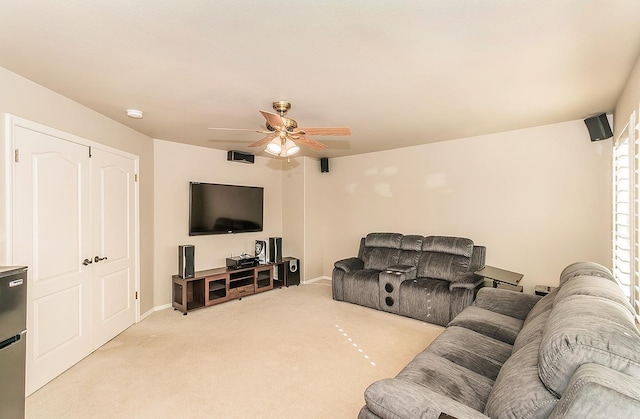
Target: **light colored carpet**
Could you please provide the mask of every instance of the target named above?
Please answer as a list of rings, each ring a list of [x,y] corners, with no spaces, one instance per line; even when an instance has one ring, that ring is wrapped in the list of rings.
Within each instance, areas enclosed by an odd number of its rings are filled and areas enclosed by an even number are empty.
[[[192,312],[185,316],[171,309],[156,312],[124,332],[29,397],[26,402],[27,418],[354,418],[364,403],[363,392],[374,380],[393,376],[440,333],[443,328],[400,316],[332,300],[330,282],[325,280],[266,292]]]

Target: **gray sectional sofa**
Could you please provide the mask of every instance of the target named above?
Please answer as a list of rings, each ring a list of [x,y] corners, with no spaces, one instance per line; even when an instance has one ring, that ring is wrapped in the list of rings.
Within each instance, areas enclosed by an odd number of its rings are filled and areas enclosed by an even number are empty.
[[[340,301],[344,301],[417,319],[444,326],[474,300],[476,291],[483,282],[483,278],[472,273],[484,266],[486,250],[485,246],[476,246],[471,239],[458,237],[405,235],[397,233],[370,233],[360,241],[358,256],[345,259],[335,262],[332,276],[333,298]]]
[[[635,323],[634,310],[607,269],[595,263],[581,262],[567,266],[561,275],[559,288],[542,298],[500,289],[484,288],[479,291],[475,302],[451,321],[443,333],[418,355],[394,379],[383,379],[372,384],[365,391],[365,405],[360,412],[359,419],[386,418],[438,418],[442,413],[458,418],[640,418],[640,334]]]

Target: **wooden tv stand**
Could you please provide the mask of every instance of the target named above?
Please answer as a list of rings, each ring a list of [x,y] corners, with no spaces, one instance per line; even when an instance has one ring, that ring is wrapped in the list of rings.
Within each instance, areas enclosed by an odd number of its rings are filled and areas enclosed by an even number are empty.
[[[259,265],[252,267],[236,269],[231,269],[224,267],[195,272],[194,278],[182,278],[177,275],[172,275],[172,305],[175,310],[180,310],[185,316],[188,311],[221,303],[235,299],[240,299],[245,296],[273,289],[273,268],[281,263]]]

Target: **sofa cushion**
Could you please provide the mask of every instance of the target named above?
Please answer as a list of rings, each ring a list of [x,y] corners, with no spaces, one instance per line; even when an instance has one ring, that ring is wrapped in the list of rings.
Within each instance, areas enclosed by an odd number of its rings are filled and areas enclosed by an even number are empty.
[[[366,406],[360,411],[358,419],[387,418],[399,419],[403,418],[408,419],[418,418],[427,419],[438,419],[443,411],[456,418],[475,419],[488,419],[484,414],[452,399],[444,395],[439,391],[433,391],[421,385],[408,380],[387,378],[375,382],[366,389],[364,396]]]
[[[450,311],[451,305],[451,293],[449,290],[448,282],[440,280],[423,278],[418,278],[413,280],[407,280],[401,283],[399,295],[399,314],[434,324],[445,326],[451,319]]]
[[[529,419],[542,418],[547,418],[558,402],[558,398],[548,391],[538,376],[538,351],[541,339],[530,343],[514,354],[506,361],[495,382],[493,389],[488,398],[484,413],[491,418],[525,418]]]
[[[379,271],[375,270],[366,270],[366,269],[345,274],[345,280],[343,280],[343,299],[345,301],[377,309],[379,308]]]
[[[553,306],[554,301],[558,291],[558,287],[546,295],[541,298],[531,309],[528,313],[525,319],[523,327],[540,315],[551,310]]]
[[[473,305],[498,313],[522,320],[524,320],[536,304],[540,301],[541,297],[530,294],[518,293],[504,289],[487,287],[483,287],[478,291],[476,299]]]
[[[481,334],[508,344],[513,345],[523,325],[523,321],[518,319],[475,306],[469,306],[459,314],[450,322],[448,326],[457,326],[472,330]]]
[[[446,331],[433,341],[425,351],[445,358],[454,363],[486,377],[492,380],[495,380],[503,364],[510,357],[512,347],[508,344],[468,329],[462,327],[448,326]]]
[[[611,281],[616,282],[610,270],[602,265],[592,262],[576,262],[569,265],[561,272],[559,282],[561,288],[566,282],[572,278],[585,275],[590,276],[597,276],[608,279]]]
[[[440,236],[429,236],[424,239],[422,247],[422,251],[441,253],[445,253],[470,258],[473,252],[473,241],[467,238]]]
[[[633,315],[635,315],[634,310],[629,301],[624,294],[620,292],[620,288],[618,284],[612,281],[603,281],[601,276],[590,276],[584,275],[580,277],[573,277],[570,281],[566,281],[558,290],[555,302],[559,302],[566,298],[578,295],[582,295],[600,297],[610,300],[619,304],[624,307]]]
[[[640,377],[640,334],[634,324],[634,317],[622,305],[600,297],[578,295],[565,298],[559,302],[555,301],[542,336],[539,357],[539,376],[546,386],[558,396],[562,395],[576,369],[585,363],[594,363],[605,366],[633,377]]]
[[[460,275],[469,272],[469,268],[473,249],[473,243],[470,239],[453,237],[435,236],[429,236],[424,239],[422,247],[422,252],[418,261],[417,274],[418,277],[430,278],[451,281],[455,280]]]
[[[472,371],[449,360],[428,351],[423,351],[414,358],[395,378],[410,381],[479,411],[483,411],[493,384],[493,380]]]
[[[395,249],[399,249],[402,241],[403,235],[399,233],[369,233],[365,238],[365,247],[379,247]]]
[[[564,394],[552,413],[554,418],[640,418],[640,382],[636,379],[596,364],[586,364],[579,367],[573,376]]]
[[[534,317],[534,319],[526,323],[522,328],[514,342],[513,347],[513,354],[531,342],[536,340],[540,341],[551,310],[547,310],[539,315]]]
[[[417,235],[405,235],[402,239],[400,248],[401,248],[399,256],[399,264],[406,265],[417,266],[422,247],[424,237]]]
[[[437,279],[449,281],[453,280],[458,276],[468,272],[470,258],[466,257],[443,253],[423,251],[419,259],[417,270],[417,276],[420,277]]]
[[[369,233],[365,239],[365,245],[361,256],[364,263],[364,269],[368,269],[381,271],[392,265],[398,264],[402,235],[397,233]]]

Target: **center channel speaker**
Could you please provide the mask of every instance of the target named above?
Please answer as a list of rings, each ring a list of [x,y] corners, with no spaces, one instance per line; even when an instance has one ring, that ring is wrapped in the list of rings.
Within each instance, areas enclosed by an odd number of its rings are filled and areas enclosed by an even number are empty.
[[[269,258],[269,262],[273,263],[277,263],[282,261],[282,238],[278,237],[270,237],[269,240],[269,252],[268,256]]]
[[[180,245],[178,249],[178,275],[182,278],[193,278],[195,274],[194,264],[195,252],[195,247],[192,245]]]

